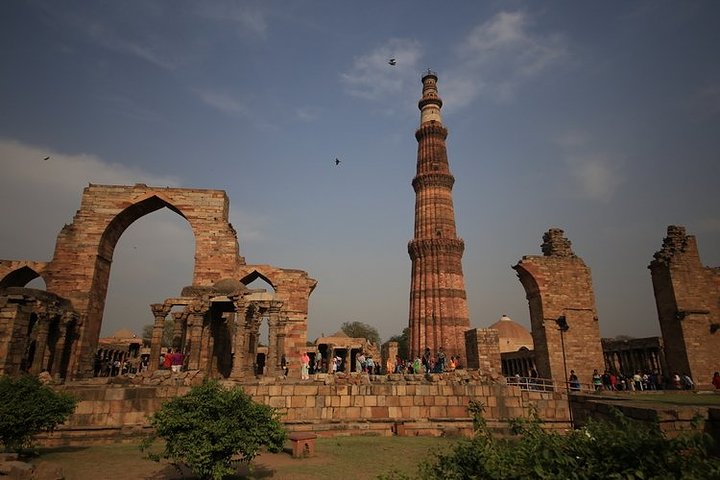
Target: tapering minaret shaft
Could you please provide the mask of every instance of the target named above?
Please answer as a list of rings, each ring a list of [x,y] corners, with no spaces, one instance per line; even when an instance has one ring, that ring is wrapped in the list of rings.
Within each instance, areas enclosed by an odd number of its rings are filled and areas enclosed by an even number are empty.
[[[442,347],[447,357],[454,355],[461,357],[461,362],[465,362],[465,347],[464,332],[469,329],[469,317],[461,262],[465,243],[457,237],[452,194],[454,179],[450,172],[445,141],[447,136],[440,112],[442,101],[438,95],[436,74],[429,70],[422,78],[423,94],[418,106],[421,112],[420,126],[415,135],[418,142],[417,171],[412,183],[416,195],[414,237],[407,246],[412,263],[409,322],[411,356],[421,355],[427,347],[435,354]]]

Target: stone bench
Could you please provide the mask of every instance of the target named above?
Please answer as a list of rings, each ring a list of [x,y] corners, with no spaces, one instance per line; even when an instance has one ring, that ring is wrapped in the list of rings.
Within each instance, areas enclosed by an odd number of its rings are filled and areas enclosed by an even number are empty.
[[[316,434],[309,432],[294,432],[289,434],[289,439],[292,443],[292,457],[297,458],[310,457],[315,455],[315,439],[318,438]]]

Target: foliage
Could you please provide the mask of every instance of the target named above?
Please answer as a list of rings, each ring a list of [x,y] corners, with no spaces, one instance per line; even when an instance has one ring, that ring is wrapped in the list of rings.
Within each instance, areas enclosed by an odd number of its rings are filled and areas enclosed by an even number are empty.
[[[174,320],[169,317],[165,319],[161,341],[161,347],[172,347],[174,348],[178,346],[172,345],[174,334]],[[151,344],[153,330],[154,326],[152,324],[148,324],[143,327],[142,334],[142,339],[144,344],[149,345]]]
[[[376,328],[363,322],[355,321],[353,322],[344,322],[341,326],[341,330],[351,338],[365,338],[376,346],[380,346],[380,336]]]
[[[282,449],[287,435],[274,408],[254,402],[239,386],[229,389],[225,388],[215,381],[210,381],[192,389],[186,395],[173,398],[149,419],[156,433],[141,444],[141,450],[147,451],[158,437],[165,440],[164,449],[160,454],[147,454],[151,460],[169,459],[176,465],[183,464],[203,479],[221,479],[233,473],[233,461],[248,463],[257,455],[262,447],[267,447],[269,451],[276,452]]]
[[[526,478],[591,480],[596,479],[701,479],[720,478],[720,460],[709,455],[708,448],[711,441],[707,435],[695,432],[667,439],[655,425],[631,421],[615,409],[613,421],[592,421],[584,428],[562,433],[543,430],[536,411],[532,409],[529,419],[516,419],[510,423],[514,438],[494,438],[482,417],[483,404],[470,404],[476,431],[472,439],[459,442],[451,452],[438,454],[432,459],[420,465],[419,474],[421,479],[522,479]],[[396,475],[387,478],[401,479],[409,477]]]
[[[398,343],[398,355],[403,359],[409,359],[409,343],[410,331],[409,327],[403,328],[402,335],[396,335],[391,337],[388,341],[394,341]]]
[[[4,445],[6,450],[17,451],[31,446],[33,437],[36,433],[53,431],[56,426],[64,422],[74,412],[77,402],[71,395],[57,392],[48,386],[42,384],[35,376],[25,375],[18,378],[12,378],[8,376],[0,376],[0,443]]]

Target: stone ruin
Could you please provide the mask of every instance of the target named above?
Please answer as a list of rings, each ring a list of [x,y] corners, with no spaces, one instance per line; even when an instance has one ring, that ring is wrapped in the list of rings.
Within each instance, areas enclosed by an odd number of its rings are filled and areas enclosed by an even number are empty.
[[[513,268],[516,272],[525,290],[529,306],[536,367],[541,378],[566,379],[571,369],[575,371],[582,383],[590,383],[594,368],[603,371],[604,361],[590,269],[572,250],[571,243],[564,235],[563,229],[551,228],[543,235],[542,256],[536,255],[524,256]]]
[[[654,254],[654,258],[649,265],[665,352],[665,357],[668,367],[668,373],[688,373],[698,386],[710,386],[712,374],[718,370],[718,354],[720,347],[720,268],[705,267],[701,262],[695,236],[687,235],[684,226],[668,226],[667,233],[660,250]]]
[[[267,360],[270,372],[279,371],[281,355],[299,356],[306,343],[308,300],[317,282],[304,271],[264,265],[248,265],[240,254],[235,230],[228,221],[229,203],[226,193],[219,190],[149,187],[143,184],[124,186],[91,184],[84,189],[80,208],[70,224],[66,224],[58,235],[52,260],[48,262],[25,260],[0,260],[0,374],[47,371],[56,377],[68,380],[93,376],[93,361],[99,338],[114,249],[122,233],[136,220],[162,208],[168,208],[187,220],[195,236],[193,284],[176,297],[151,306],[155,318],[151,350],[158,359],[163,322],[173,307],[183,309],[172,313],[177,321],[176,342],[189,353],[191,366],[204,371],[211,376],[239,378],[252,370],[258,345],[260,323],[267,318],[270,332]],[[273,287],[274,293],[248,290],[245,286],[260,277]],[[42,276],[48,292],[24,288],[27,283]]]

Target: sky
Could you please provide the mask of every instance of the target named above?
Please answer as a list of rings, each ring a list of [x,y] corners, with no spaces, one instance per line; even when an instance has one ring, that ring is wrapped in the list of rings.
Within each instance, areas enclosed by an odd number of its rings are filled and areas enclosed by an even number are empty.
[[[529,329],[529,311],[524,291],[512,267],[525,255],[539,255],[543,232],[561,227],[577,253],[591,269],[602,336],[652,336],[660,334],[648,265],[661,246],[668,225],[682,225],[697,238],[703,265],[720,266],[720,1],[483,1],[211,1],[73,1],[5,0],[0,9],[0,258],[50,261],[58,233],[79,208],[83,188],[90,183],[222,189],[230,196],[230,217],[247,263],[305,270],[319,282],[309,301],[308,338],[336,332],[343,322],[361,321],[377,328],[384,341],[407,326],[411,264],[406,247],[413,234],[415,196],[410,183],[415,174],[421,74],[429,68],[437,72],[450,168],[456,180],[453,195],[458,233],[465,243],[463,266],[472,329],[487,327],[505,314]],[[114,253],[102,335],[127,327],[137,332],[154,320],[148,305],[175,296],[192,281],[194,238],[186,220],[165,208],[135,221],[121,237]]]

